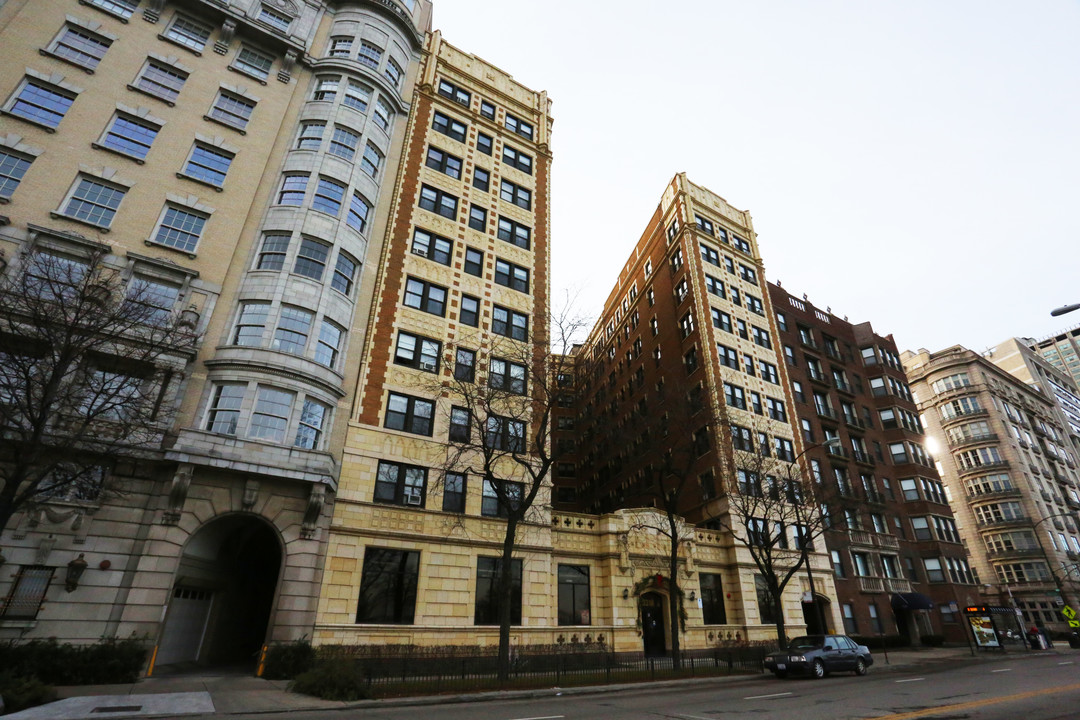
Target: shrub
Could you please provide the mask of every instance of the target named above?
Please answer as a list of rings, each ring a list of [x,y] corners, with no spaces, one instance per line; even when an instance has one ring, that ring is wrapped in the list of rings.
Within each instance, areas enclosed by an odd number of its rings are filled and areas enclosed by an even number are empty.
[[[370,698],[366,681],[362,673],[353,662],[344,661],[319,663],[310,669],[298,675],[288,687],[291,691],[328,700],[352,701]]]
[[[24,643],[11,642],[0,644],[0,668],[18,668],[22,676],[35,676],[45,683],[57,685],[110,684],[135,682],[140,675],[148,655],[148,648],[143,638],[130,638],[126,639],[106,638],[92,645],[59,644],[55,638],[47,640],[34,640]]]
[[[315,662],[315,650],[305,638],[294,642],[275,644],[268,649],[262,676],[267,679],[292,679],[309,670]]]
[[[55,690],[34,676],[16,675],[14,670],[10,668],[0,672],[0,695],[3,699],[5,711],[11,713],[57,700]]]
[[[928,647],[941,647],[945,641],[944,635],[936,634],[921,635],[921,644]]]

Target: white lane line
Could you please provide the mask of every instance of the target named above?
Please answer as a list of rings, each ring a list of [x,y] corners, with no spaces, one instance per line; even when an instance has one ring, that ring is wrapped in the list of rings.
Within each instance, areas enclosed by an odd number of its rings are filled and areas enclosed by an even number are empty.
[[[781,697],[790,696],[794,693],[788,692],[778,693],[765,695],[744,697],[743,700],[763,699],[767,699]]]
[[[1011,668],[1007,668],[1003,669],[998,669],[992,670],[992,673],[997,673],[1008,672],[1012,670]]]
[[[673,716],[681,719],[696,720],[716,720],[712,718],[706,718],[697,716],[681,714]]]
[[[919,677],[917,678],[903,679],[895,681],[897,683],[906,683],[911,682],[922,681],[926,679],[923,677]]]
[[[557,720],[566,717],[563,715],[556,716],[546,716],[527,718],[518,718],[512,720]]]
[[[1066,661],[1064,662],[1059,662],[1058,665],[1071,665],[1075,663],[1072,661]]]

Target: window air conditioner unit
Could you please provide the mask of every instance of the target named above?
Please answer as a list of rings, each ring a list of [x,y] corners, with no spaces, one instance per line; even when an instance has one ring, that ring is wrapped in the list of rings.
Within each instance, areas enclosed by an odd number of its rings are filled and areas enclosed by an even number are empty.
[[[412,495],[406,495],[405,500],[406,504],[420,506],[422,500],[420,496]]]
[[[434,372],[436,371],[436,364],[432,362],[428,361],[421,361],[419,365],[420,369],[425,371]]]

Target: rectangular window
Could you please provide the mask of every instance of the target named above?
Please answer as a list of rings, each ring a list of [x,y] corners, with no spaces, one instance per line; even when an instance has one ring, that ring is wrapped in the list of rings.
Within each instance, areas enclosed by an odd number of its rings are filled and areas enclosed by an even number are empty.
[[[500,187],[500,195],[501,199],[514,204],[527,210],[531,210],[531,191],[507,180],[502,180]]]
[[[138,320],[149,325],[160,326],[166,325],[172,317],[172,312],[179,297],[180,287],[136,274],[129,282],[124,304],[132,311],[129,316],[131,320]]]
[[[31,122],[50,128],[56,128],[75,100],[75,95],[58,87],[42,81],[26,78],[13,102],[9,103],[8,112]]]
[[[453,243],[448,239],[435,235],[424,229],[415,228],[411,250],[413,254],[432,260],[441,264],[449,266],[452,258],[453,250]]]
[[[79,181],[64,207],[62,214],[85,222],[103,227],[109,227],[127,190],[80,175]]]
[[[287,33],[291,24],[292,20],[289,16],[265,5],[262,5],[258,18],[261,22],[265,23],[275,29]]]
[[[517,265],[497,258],[495,264],[495,272],[494,279],[496,284],[502,285],[524,293],[529,293],[529,272],[527,269]]]
[[[532,157],[522,152],[504,144],[503,149],[503,162],[521,171],[531,175],[533,163]]]
[[[426,166],[443,173],[455,179],[461,179],[462,164],[462,160],[459,158],[433,146],[429,146],[425,162]]]
[[[26,171],[30,167],[32,160],[0,149],[0,197],[10,198],[20,183]]]
[[[286,174],[283,178],[281,187],[277,197],[277,204],[299,206],[303,204],[309,175],[305,174]]]
[[[486,221],[487,211],[482,207],[475,205],[471,205],[470,210],[468,224],[470,228],[482,231],[486,230]]]
[[[467,126],[463,123],[439,112],[435,112],[433,120],[433,129],[438,132],[461,142],[464,142],[467,134]]]
[[[210,28],[187,16],[178,13],[164,34],[164,37],[197,53],[201,53],[205,47],[211,32]]]
[[[525,425],[523,421],[493,415],[489,415],[486,422],[484,442],[486,447],[516,453],[525,452]]]
[[[562,626],[591,625],[590,582],[590,570],[588,566],[580,565],[560,565],[557,572],[558,586],[558,625]]]
[[[504,120],[505,127],[510,130],[529,140],[533,140],[533,128],[531,124],[517,118],[511,114],[507,113]]]
[[[325,177],[319,176],[312,204],[312,208],[329,214],[335,217],[339,215],[346,189],[345,185]]]
[[[344,252],[339,252],[333,275],[331,281],[331,287],[347,296],[350,294],[358,266],[358,263]]]
[[[246,128],[255,107],[255,102],[222,90],[218,94],[210,111],[209,117],[242,131]]]
[[[372,100],[372,90],[368,86],[354,80],[350,80],[345,87],[345,99],[341,100],[341,105],[348,107],[360,112],[367,112],[367,106]],[[331,97],[328,99],[335,99]]]
[[[293,272],[315,280],[321,281],[329,255],[330,247],[324,243],[304,237],[301,242],[294,267]]]
[[[267,321],[270,308],[270,302],[250,301],[241,303],[240,312],[233,338],[233,343],[237,345],[257,347],[262,345],[262,340]]]
[[[489,387],[510,392],[517,395],[524,395],[526,391],[526,369],[525,365],[498,358],[491,358],[489,367],[488,380]]]
[[[304,354],[314,319],[314,313],[296,306],[282,305],[281,310],[271,348],[293,354],[300,355]]]
[[[447,293],[446,288],[414,278],[408,277],[404,298],[405,305],[422,311],[444,317]]]
[[[450,99],[468,108],[471,102],[471,96],[469,92],[460,88],[445,80],[440,80],[438,84],[437,93]]]
[[[140,0],[86,0],[86,4],[96,7],[124,19],[129,19],[132,15],[138,6]]]
[[[164,216],[160,223],[153,241],[188,253],[194,252],[207,219],[207,216],[167,204]]]
[[[466,475],[462,473],[447,472],[445,476],[443,487],[443,501],[442,510],[445,512],[464,513],[466,508]]]
[[[185,175],[216,187],[222,186],[234,155],[230,153],[199,144],[195,144],[183,171]]]
[[[426,495],[427,468],[392,462],[380,461],[378,467],[375,484],[374,501],[385,503],[423,507]]]
[[[763,576],[759,575],[754,575],[756,596],[759,612],[760,624],[775,624],[776,620],[776,612],[772,595]]]
[[[461,306],[458,317],[459,320],[462,324],[474,327],[479,327],[480,300],[473,296],[462,294],[461,299]]]
[[[251,418],[250,436],[275,443],[283,443],[294,396],[293,393],[266,387],[259,387],[254,409]]]
[[[369,42],[361,42],[361,44],[357,58],[360,63],[369,67],[377,70],[380,63],[383,49]]]
[[[328,149],[329,154],[340,157],[350,162],[354,160],[357,149],[359,145],[360,135],[349,129],[339,125],[335,125]]]
[[[854,613],[852,604],[844,603],[842,606],[842,614],[845,633],[849,635],[856,635],[858,632],[858,625]]]
[[[331,38],[331,44],[328,53],[328,57],[349,57],[351,53],[353,38],[345,36],[341,36]]]
[[[707,625],[722,625],[727,624],[724,596],[720,574],[700,573],[699,576],[701,601],[703,613],[703,623]]]
[[[474,169],[472,184],[474,187],[487,193],[490,188],[490,171],[478,167]]]
[[[503,601],[498,595],[499,580],[502,563],[501,558],[477,557],[476,601],[474,619],[474,625],[499,625],[499,609]],[[521,625],[522,615],[522,561],[514,558],[508,571],[511,575],[511,608],[510,612],[512,625]]]
[[[28,620],[36,618],[43,603],[54,573],[54,568],[41,565],[21,565],[15,575],[15,579],[10,591],[0,608],[0,618],[15,620]]]
[[[388,428],[421,435],[431,436],[433,427],[433,421],[435,402],[394,392],[389,392],[386,415],[384,426]]]
[[[465,253],[463,268],[464,272],[474,276],[481,277],[483,270],[483,253],[476,249],[467,247]]]
[[[493,104],[483,99],[481,102],[480,112],[481,116],[491,120],[495,119],[496,108]]]
[[[528,338],[528,315],[496,305],[493,309],[492,324],[491,329],[493,333],[525,342]]]
[[[412,625],[414,618],[419,572],[420,552],[368,547],[365,551],[356,617],[356,623]]]
[[[89,70],[95,70],[110,46],[112,41],[102,36],[80,27],[68,24],[50,45],[48,52],[59,58]]]
[[[350,199],[350,203],[346,217],[346,224],[357,231],[363,233],[366,227],[366,222],[371,210],[371,205],[367,200],[362,197],[358,191],[354,191]]]
[[[456,219],[458,198],[442,190],[426,185],[422,185],[419,206],[424,209],[450,219]]]
[[[100,142],[102,146],[119,153],[141,160],[145,158],[160,129],[158,125],[124,115],[117,114]]]
[[[385,131],[389,132],[389,127],[393,117],[393,113],[388,104],[380,96],[376,102],[374,113],[372,118],[376,126]]]
[[[245,395],[246,386],[238,384],[228,384],[216,387],[213,401],[210,410],[207,427],[209,432],[231,435],[236,435],[241,406]]]
[[[296,447],[313,450],[319,448],[324,428],[325,421],[329,413],[329,407],[312,399],[305,399],[300,418],[294,445]]]
[[[499,216],[498,221],[498,230],[497,235],[499,239],[510,243],[527,250],[530,248],[531,236],[531,228],[504,217]]]
[[[361,169],[372,178],[377,178],[379,168],[381,167],[382,157],[377,149],[369,143],[365,148],[364,154],[361,161]]]
[[[314,360],[318,363],[335,370],[344,334],[344,329],[329,319],[323,319],[320,326],[320,330],[315,350]]]
[[[449,421],[448,434],[448,439],[453,442],[459,442],[466,443],[470,441],[471,437],[471,414],[468,409],[460,407],[454,406],[451,410]]]
[[[396,364],[412,367],[427,372],[437,373],[439,366],[439,359],[441,355],[441,343],[435,340],[399,330],[394,359]]]
[[[477,150],[481,153],[490,156],[493,154],[493,141],[492,137],[483,133],[477,133]]]
[[[386,66],[384,70],[384,75],[393,87],[397,88],[400,84],[403,74],[402,68],[400,66],[393,58],[388,58]]]
[[[476,352],[472,350],[463,348],[457,348],[455,356],[454,379],[465,382],[473,382],[475,378],[475,372]]]
[[[188,75],[187,73],[167,64],[158,61],[148,60],[136,79],[133,88],[163,100],[171,105],[175,103]]]
[[[498,481],[493,482],[485,480],[483,485],[481,515],[491,517],[506,517],[510,509],[517,509],[523,497],[524,489],[523,484],[518,482]]]
[[[319,76],[313,96],[313,100],[331,102],[336,98],[341,78],[342,77],[341,76]],[[366,101],[363,108],[356,108],[366,112]],[[349,104],[346,100],[345,104]]]

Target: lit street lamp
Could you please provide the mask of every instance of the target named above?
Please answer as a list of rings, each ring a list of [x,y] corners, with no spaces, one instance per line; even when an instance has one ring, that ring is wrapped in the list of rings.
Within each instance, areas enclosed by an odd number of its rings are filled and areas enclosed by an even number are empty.
[[[1051,316],[1054,317],[1060,316],[1074,311],[1080,308],[1080,303],[1075,303],[1077,304],[1072,304],[1063,306],[1055,309],[1051,311]]]

